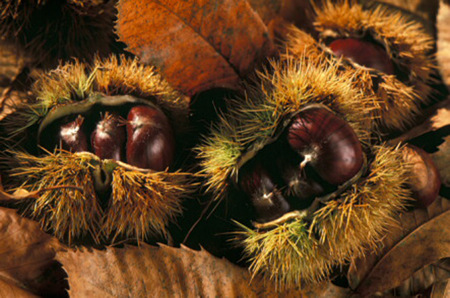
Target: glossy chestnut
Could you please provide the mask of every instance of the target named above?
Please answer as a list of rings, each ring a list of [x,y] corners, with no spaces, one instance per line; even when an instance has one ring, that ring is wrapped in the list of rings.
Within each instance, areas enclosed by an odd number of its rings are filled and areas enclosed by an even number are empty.
[[[248,165],[244,166],[239,175],[239,186],[250,199],[256,213],[256,220],[259,222],[267,222],[278,218],[291,210],[291,208],[288,202],[277,187],[272,178],[265,167],[263,167],[261,163],[257,161],[251,161]]]
[[[323,180],[332,185],[339,185],[349,180],[357,174],[361,169],[364,162],[364,158],[361,145],[355,132],[347,122],[325,108],[318,107],[314,107],[302,111],[295,116],[288,129],[287,139],[292,149],[302,156],[303,160],[298,166],[302,169],[308,164],[312,167]]]
[[[97,123],[95,128],[91,135],[91,145],[93,153],[99,157],[103,159],[107,159],[124,160],[125,142],[126,137],[125,126],[120,123],[120,118],[118,114],[114,114],[107,112],[101,116],[101,120]]]
[[[343,56],[363,66],[375,69],[390,75],[393,75],[395,71],[394,64],[384,48],[382,46],[369,41],[351,38],[347,38],[343,39],[339,39],[335,40],[329,44],[329,48],[333,51],[336,56]]]
[[[126,127],[127,131],[126,156],[127,163],[134,166],[160,171],[165,170],[173,161],[175,149],[175,141],[172,129],[168,119],[162,111],[154,107],[143,105],[139,105],[131,108],[128,114]]]

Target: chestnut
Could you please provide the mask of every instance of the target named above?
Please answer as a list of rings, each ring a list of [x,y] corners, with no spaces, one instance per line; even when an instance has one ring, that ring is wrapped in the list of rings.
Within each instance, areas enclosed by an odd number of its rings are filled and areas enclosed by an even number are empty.
[[[319,177],[328,183],[334,185],[339,185],[353,178],[362,168],[364,162],[364,158],[361,145],[356,134],[350,125],[345,121],[327,109],[322,107],[311,107],[300,112],[295,116],[288,128],[287,139],[289,144],[303,159],[299,166],[303,170],[308,163],[312,167]]]
[[[80,114],[75,120],[63,125],[61,125],[59,133],[59,137],[61,141],[62,148],[66,149],[72,152],[88,151],[88,143],[87,138],[82,128],[84,121],[84,117],[83,118]]]
[[[394,75],[394,65],[386,50],[382,46],[369,41],[351,38],[346,38],[344,39],[337,39],[329,44],[329,48],[333,51],[336,56],[343,56],[363,66],[375,69],[389,75]]]
[[[124,147],[126,135],[124,125],[120,125],[120,117],[116,114],[106,112],[100,119],[91,135],[91,144],[93,153],[102,159],[108,159],[123,160],[124,154]]]
[[[126,127],[127,131],[126,156],[127,163],[134,166],[160,171],[164,170],[173,162],[175,147],[175,141],[171,125],[164,113],[155,107],[144,105],[139,105],[131,108],[128,114]]]
[[[281,192],[277,187],[272,178],[265,167],[259,161],[251,161],[242,168],[239,174],[239,185],[243,192],[247,194],[256,212],[256,220],[259,222],[268,222],[276,219],[280,217],[291,210],[291,208],[288,202],[283,196]]]
[[[413,198],[416,200],[414,206],[421,208],[425,208],[432,204],[439,194],[441,183],[440,175],[437,167],[428,153],[422,149],[413,145],[409,144],[403,148],[403,157],[406,162],[412,165],[410,172],[409,186],[413,193]]]

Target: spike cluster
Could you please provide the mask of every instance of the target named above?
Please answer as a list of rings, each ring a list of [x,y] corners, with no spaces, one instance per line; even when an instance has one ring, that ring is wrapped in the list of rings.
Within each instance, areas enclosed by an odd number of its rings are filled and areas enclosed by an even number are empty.
[[[96,54],[105,55],[109,53],[113,41],[114,9],[113,1],[79,0],[48,1],[36,0],[24,1],[20,0],[0,1],[0,33],[3,41],[11,44],[31,58],[32,62],[45,67],[55,67],[62,60],[66,60],[76,57],[83,60],[92,61]]]
[[[374,119],[368,111],[377,106],[377,100],[354,86],[352,74],[340,71],[338,62],[330,61],[321,55],[274,63],[270,71],[259,73],[254,85],[248,85],[244,98],[232,100],[231,107],[198,149],[204,174],[208,177],[207,183],[218,201],[234,192],[227,192],[232,188],[241,189],[256,209],[252,227],[242,225],[235,239],[242,246],[247,257],[251,261],[250,269],[255,273],[261,273],[277,281],[281,286],[297,284],[303,282],[316,282],[326,277],[333,266],[343,265],[351,258],[363,254],[367,248],[376,250],[387,228],[395,223],[396,215],[411,198],[411,192],[407,187],[409,165],[403,161],[401,150],[384,144],[376,145],[369,137]],[[362,152],[363,165],[354,167],[344,181],[336,180],[337,186],[326,181],[327,176],[312,166],[309,170],[315,172],[306,183],[313,188],[312,181],[321,186],[313,190],[306,201],[298,202],[301,198],[299,191],[304,193],[310,190],[303,188],[294,192],[296,181],[292,180],[294,187],[285,181],[286,175],[292,175],[291,167],[297,165],[300,171],[307,155],[292,159],[293,164],[289,165],[290,150],[300,147],[319,135],[330,125],[330,135],[344,131],[352,150],[342,152]],[[322,111],[317,106],[332,112],[332,116],[325,113],[324,117],[334,124],[324,125],[319,120],[313,134],[308,128],[309,122],[298,118],[313,119],[317,118],[311,111]],[[299,140],[290,140],[290,131],[299,133]],[[323,137],[329,142],[335,143],[332,137]],[[295,155],[305,151],[294,150]]]
[[[433,39],[419,23],[411,20],[400,12],[380,5],[373,9],[365,9],[360,5],[350,1],[340,1],[336,2],[326,1],[322,6],[316,8],[315,28],[319,33],[319,41],[307,34],[294,27],[290,27],[286,47],[289,58],[296,57],[315,57],[324,55],[330,60],[340,64],[341,71],[345,76],[353,74],[355,86],[363,90],[367,96],[374,96],[377,100],[377,105],[369,112],[370,116],[377,119],[374,123],[374,129],[384,132],[404,130],[414,122],[420,114],[422,105],[427,103],[432,90],[430,86],[433,82],[432,75],[435,70],[434,62],[431,56],[433,45]]]

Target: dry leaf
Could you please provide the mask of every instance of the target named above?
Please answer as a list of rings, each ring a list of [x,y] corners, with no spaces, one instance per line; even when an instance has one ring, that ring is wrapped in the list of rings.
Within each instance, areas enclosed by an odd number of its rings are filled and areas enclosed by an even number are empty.
[[[437,59],[439,66],[440,72],[444,81],[448,88],[450,88],[450,4],[441,1],[437,18],[437,25],[436,23],[437,31]]]
[[[266,27],[261,19],[245,0],[216,0],[212,1],[202,0],[189,1],[167,0],[158,1],[154,0],[141,1],[127,0],[121,0],[118,4],[118,14],[117,31],[120,39],[128,45],[128,50],[137,55],[143,63],[158,67],[167,80],[177,89],[189,95],[217,87],[236,89],[241,78],[246,76],[250,72],[274,49]]]
[[[294,24],[299,28],[308,32],[313,32],[314,30],[313,22],[314,16],[312,5],[310,0],[248,0],[253,9],[257,12],[269,29],[271,35],[275,41],[284,41],[289,31],[286,29],[288,24]]]
[[[425,289],[426,289],[432,285],[446,280],[450,278],[450,259],[446,258],[448,259],[443,259],[436,262],[423,268],[415,273],[398,287],[390,291],[389,292],[402,297],[419,293],[423,293]]]
[[[389,141],[390,144],[395,145],[401,142],[405,142],[429,132],[438,130],[446,126],[450,125],[450,97],[445,100],[431,107],[424,113],[430,116],[419,125],[406,132],[400,136],[396,138]]]
[[[1,120],[14,111],[14,107],[26,98],[26,92],[12,89],[14,83],[17,78],[22,72],[27,63],[26,59],[18,54],[15,48],[2,43],[0,43],[0,120]]]
[[[397,287],[405,280],[410,277],[418,270],[443,258],[450,257],[450,227],[448,224],[450,221],[450,201],[439,197],[428,209],[416,209],[402,214],[399,220],[399,227],[391,227],[383,241],[384,246],[380,254],[369,254],[365,258],[356,260],[352,262],[348,276],[350,287],[362,296],[385,291]]]
[[[433,286],[431,289],[430,298],[435,298],[450,297],[450,280],[446,280],[435,284]]]
[[[49,286],[48,282],[59,282],[57,281],[46,281],[43,275],[50,268],[54,269],[54,258],[57,250],[62,248],[61,244],[53,237],[43,232],[37,223],[19,216],[15,210],[4,208],[0,208],[0,246],[0,277],[16,283],[22,287],[38,292],[45,289],[40,288],[45,285]],[[57,289],[46,289],[52,291]]]
[[[351,289],[337,286],[330,281],[325,281],[318,284],[306,287],[303,290],[305,297],[310,298],[345,298],[350,297],[352,293]]]
[[[24,290],[12,283],[8,282],[4,280],[0,277],[0,297],[4,297],[25,298],[33,298],[40,297]]]
[[[57,259],[61,262],[69,277],[70,297],[144,297],[148,296],[157,297],[303,297],[301,292],[297,289],[287,290],[280,293],[275,288],[273,284],[269,282],[265,283],[257,276],[252,279],[250,274],[246,269],[238,267],[224,259],[216,258],[204,250],[195,251],[185,247],[179,248],[174,248],[166,246],[155,247],[147,245],[143,245],[139,247],[129,246],[122,249],[114,248],[108,248],[103,251],[96,250],[88,251],[84,250],[74,251],[58,252]]]
[[[446,136],[448,137],[444,137],[444,141],[438,148],[439,150],[431,155],[435,163],[439,170],[442,184],[447,185],[445,186],[450,186],[450,136]]]

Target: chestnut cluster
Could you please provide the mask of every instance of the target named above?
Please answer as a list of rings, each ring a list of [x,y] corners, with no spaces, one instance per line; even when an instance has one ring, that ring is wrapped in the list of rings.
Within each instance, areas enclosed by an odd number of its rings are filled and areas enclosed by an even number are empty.
[[[153,106],[147,105],[135,105],[130,107],[105,110],[97,110],[93,113],[86,115],[76,115],[68,116],[60,121],[56,121],[54,125],[41,135],[41,144],[52,150],[56,144],[67,151],[75,152],[90,151],[102,159],[112,159],[125,162],[136,167],[158,171],[162,171],[171,165],[174,157],[175,145],[174,135],[169,120],[161,110]]]
[[[309,207],[315,198],[327,195],[336,191],[338,187],[356,176],[363,170],[364,158],[362,147],[356,134],[350,125],[344,120],[325,107],[313,105],[301,111],[293,118],[283,134],[275,143],[268,146],[241,169],[238,181],[241,189],[249,197],[254,208],[258,222],[268,222],[274,220],[291,211]]]

